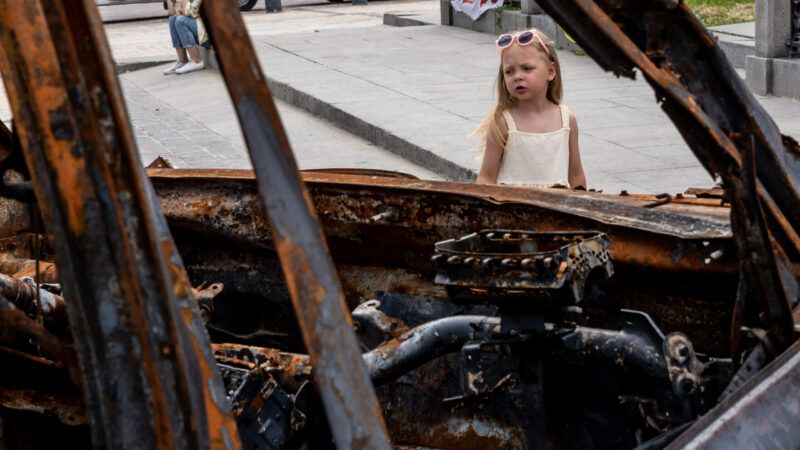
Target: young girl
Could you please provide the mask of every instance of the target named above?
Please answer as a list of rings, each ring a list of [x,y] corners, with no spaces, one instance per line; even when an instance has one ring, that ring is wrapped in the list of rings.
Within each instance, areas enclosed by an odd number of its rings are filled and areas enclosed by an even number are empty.
[[[576,119],[566,106],[561,105],[562,87],[560,65],[552,43],[543,33],[535,29],[513,34],[502,34],[495,42],[502,58],[497,82],[498,102],[494,109],[474,131],[477,136],[485,137],[485,151],[477,182],[485,184],[499,184],[541,187],[566,186],[576,189],[586,189],[586,182],[580,159],[578,143],[578,129]]]

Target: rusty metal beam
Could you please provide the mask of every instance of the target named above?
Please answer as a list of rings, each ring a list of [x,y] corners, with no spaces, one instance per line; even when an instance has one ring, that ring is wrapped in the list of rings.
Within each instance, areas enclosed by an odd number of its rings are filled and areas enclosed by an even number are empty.
[[[538,3],[563,26],[600,65],[618,75],[632,77],[637,67],[654,89],[657,98],[700,160],[712,175],[719,175],[732,204],[732,224],[740,258],[741,272],[746,281],[742,298],[749,304],[757,303],[764,314],[763,324],[780,349],[786,348],[794,339],[793,323],[789,306],[797,301],[796,283],[781,277],[780,266],[787,266],[784,253],[798,255],[797,231],[800,227],[800,152],[796,142],[781,136],[777,127],[749,91],[727,61],[715,40],[683,2],[676,0],[620,1],[610,0],[543,0]],[[772,252],[772,239],[784,248],[785,252]],[[749,183],[749,172],[755,173]]]
[[[32,340],[51,356],[55,358],[67,366],[77,370],[74,354],[68,346],[56,336],[49,332],[44,327],[28,317],[9,300],[5,296],[4,292],[0,294],[0,330],[7,328],[14,332],[22,334]]]
[[[166,449],[191,448],[239,448],[237,430],[184,269],[139,160],[101,19],[92,0],[37,1],[0,0],[0,64],[24,155],[32,177],[44,222],[54,237],[55,256],[66,300],[67,312],[81,367],[95,448]]]
[[[66,364],[0,345],[0,367],[4,367],[0,374],[0,405],[4,408],[37,412],[57,416],[59,421],[68,425],[82,425],[87,423],[88,419],[82,393],[73,380],[73,374],[79,374],[76,360],[72,360],[69,373],[65,368]],[[4,439],[8,433],[3,434]]]
[[[201,10],[234,106],[237,112],[257,179],[257,184],[268,214],[275,244],[307,349],[315,368],[314,379],[320,393],[337,447],[341,449],[389,449],[389,442],[383,417],[360,353],[340,283],[312,204],[298,173],[297,166],[252,44],[235,2],[208,1],[203,3]]]
[[[399,178],[380,178],[330,173],[324,174],[303,172],[303,180],[308,188],[317,212],[334,237],[351,237],[355,241],[360,240],[355,226],[389,230],[393,227],[418,237],[413,244],[397,233],[386,237],[410,247],[391,246],[381,253],[386,256],[393,251],[421,253],[427,264],[435,242],[486,228],[523,228],[541,231],[599,229],[611,235],[615,245],[611,249],[615,261],[658,270],[674,270],[734,273],[736,269],[733,249],[712,263],[704,261],[719,247],[702,244],[729,242],[731,238],[728,207],[680,206],[667,205],[654,209],[642,208],[650,200],[631,196],[612,196],[589,193],[576,194],[565,190],[514,189],[505,187]],[[270,246],[271,237],[264,214],[252,195],[256,190],[252,172],[243,170],[156,169],[148,171],[168,218],[178,224],[212,230],[220,236]],[[397,209],[398,219],[389,223],[371,223],[370,218],[390,207]],[[682,242],[677,248],[671,242],[670,236]],[[238,218],[244,216],[250,218],[245,226]]]
[[[17,307],[28,313],[35,312],[37,308],[37,302],[40,306],[45,320],[50,321],[62,321],[65,317],[65,307],[63,298],[48,291],[41,289],[37,290],[37,286],[29,284],[11,276],[0,274],[0,295],[8,299]]]

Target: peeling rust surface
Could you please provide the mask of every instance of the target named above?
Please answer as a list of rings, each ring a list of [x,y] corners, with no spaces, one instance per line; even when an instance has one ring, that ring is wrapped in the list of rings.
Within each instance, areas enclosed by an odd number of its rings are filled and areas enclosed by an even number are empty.
[[[76,365],[75,357],[70,348],[60,339],[47,330],[40,324],[28,317],[3,295],[0,295],[0,336],[12,333],[18,333],[25,337],[29,338],[51,356],[69,367]],[[77,366],[73,368],[77,371]]]
[[[671,214],[671,207],[663,207],[653,210],[641,209],[643,205],[651,202],[651,196],[622,196],[556,189],[528,189],[466,183],[379,177],[334,173],[310,172],[302,172],[302,179],[308,185],[312,198],[316,199],[315,186],[321,185],[330,190],[346,191],[355,193],[366,190],[381,192],[398,194],[400,189],[405,195],[412,193],[421,195],[453,194],[458,193],[468,198],[481,199],[485,202],[497,204],[518,203],[580,218],[595,220],[606,225],[618,225],[651,232],[690,238],[723,238],[731,236],[729,221],[729,209],[720,205],[699,205],[691,210],[700,218],[679,214],[686,209],[678,206],[676,214]],[[155,180],[196,180],[195,186],[200,187],[200,180],[241,180],[241,185],[255,178],[252,171],[227,169],[149,169],[148,174]],[[325,209],[314,202],[317,209]],[[424,218],[424,211],[418,215]],[[365,213],[362,220],[368,220]]]
[[[431,427],[419,427],[413,425],[413,418],[409,417],[402,421],[398,419],[396,428],[392,429],[393,435],[400,436],[396,443],[403,445],[424,445],[424,448],[439,448],[453,450],[470,450],[474,449],[497,450],[520,449],[525,448],[524,441],[512,427],[502,423],[498,423],[491,419],[485,419],[478,417],[466,420],[456,419]]]
[[[45,320],[63,322],[66,318],[64,300],[61,296],[53,294],[43,289],[38,289],[35,285],[24,282],[14,277],[0,274],[0,295],[7,299],[17,307],[30,314],[35,314],[37,310],[37,301]],[[27,275],[23,272],[23,276]]]
[[[727,223],[728,208],[686,205],[687,212],[661,211],[653,221],[611,226],[579,216],[552,212],[551,208],[525,200],[539,195],[537,191],[500,204],[477,195],[480,186],[451,183],[431,183],[432,192],[407,187],[404,180],[347,175],[303,173],[322,225],[350,308],[374,297],[374,292],[396,292],[447,300],[445,289],[432,282],[437,267],[430,261],[436,242],[488,228],[518,229],[536,224],[540,231],[595,229],[608,233],[612,246],[608,249],[617,268],[611,294],[615,306],[651,311],[668,330],[688,330],[706,351],[711,348],[724,351],[727,345],[726,332],[730,324],[731,288],[736,283],[737,259]],[[227,255],[230,249],[252,249],[259,252],[275,250],[262,208],[255,201],[255,186],[248,171],[182,170],[148,171],[171,227],[183,236],[182,251],[204,280],[215,272],[233,293],[240,288],[230,284],[247,272],[254,279],[265,276],[273,283],[283,284],[282,276],[268,275],[261,263]],[[686,232],[690,237],[676,238],[661,231],[684,215],[692,217],[696,225]],[[394,207],[399,215],[393,222],[371,222],[368,218]],[[605,203],[641,204],[645,202],[615,196],[599,196]],[[706,286],[707,292],[687,288],[691,286]],[[216,207],[194,207],[205,204],[208,198]],[[648,210],[638,207],[628,209],[633,213]],[[269,294],[275,299],[284,298],[277,292]],[[671,231],[678,235],[681,229],[676,225]]]
[[[737,270],[730,260],[732,251],[712,264],[704,264],[703,250],[709,243],[730,240],[729,208],[681,205],[690,211],[672,211],[663,207],[653,210],[640,207],[648,201],[587,193],[577,200],[557,190],[529,191],[458,183],[436,182],[330,174],[304,173],[304,179],[320,219],[327,232],[334,258],[338,259],[340,244],[356,259],[367,255],[353,252],[353,247],[373,242],[375,246],[386,246],[380,242],[392,241],[392,248],[405,249],[405,255],[389,256],[385,253],[379,255],[382,260],[399,258],[408,260],[424,250],[426,254],[415,257],[427,260],[432,243],[483,229],[513,229],[523,227],[532,231],[555,231],[595,229],[608,233],[614,243],[609,250],[616,261],[667,270],[695,270],[729,272]],[[256,190],[249,171],[149,170],[164,209],[171,222],[193,230],[205,229],[254,245],[263,245],[272,239],[263,211],[255,201]],[[373,223],[368,219],[393,207],[399,212],[394,221]],[[671,245],[669,236],[678,237]],[[503,203],[496,203],[502,192]],[[180,203],[183,198],[189,209]]]
[[[253,367],[260,366],[271,373],[277,372],[293,380],[293,388],[298,388],[303,381],[312,380],[312,366],[307,355],[284,352],[274,349],[226,343],[228,344],[212,344],[213,352],[218,359],[230,358],[240,363],[250,363]]]

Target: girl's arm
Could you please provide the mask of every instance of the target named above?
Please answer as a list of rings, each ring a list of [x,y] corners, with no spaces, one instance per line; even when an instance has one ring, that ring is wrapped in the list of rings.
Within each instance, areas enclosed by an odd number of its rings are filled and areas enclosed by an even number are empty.
[[[574,115],[570,112],[569,157],[568,182],[570,188],[586,190],[586,178],[582,167],[579,149],[578,134],[578,128],[577,121]]]
[[[496,184],[500,169],[504,148],[495,133],[491,130],[487,130],[486,142],[486,146],[481,167],[477,178],[476,183],[481,184]],[[501,116],[498,121],[499,128],[504,140],[508,138],[508,128],[504,118]]]

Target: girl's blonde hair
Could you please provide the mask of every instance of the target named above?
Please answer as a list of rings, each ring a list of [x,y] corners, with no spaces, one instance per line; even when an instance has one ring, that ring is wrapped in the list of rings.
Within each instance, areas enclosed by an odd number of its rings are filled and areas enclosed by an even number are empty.
[[[506,88],[504,78],[502,58],[502,53],[496,84],[497,103],[490,114],[481,122],[473,132],[474,136],[494,136],[501,145],[505,148],[506,140],[500,130],[499,121],[503,113],[515,105],[517,101]],[[549,82],[546,96],[548,100],[557,105],[561,102],[563,91],[560,64],[552,41],[538,29],[530,29],[534,34],[534,39],[529,45],[536,48],[555,65],[556,77]],[[521,32],[516,32],[512,35],[517,35]]]

